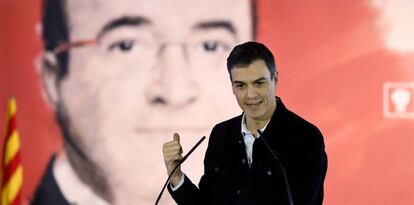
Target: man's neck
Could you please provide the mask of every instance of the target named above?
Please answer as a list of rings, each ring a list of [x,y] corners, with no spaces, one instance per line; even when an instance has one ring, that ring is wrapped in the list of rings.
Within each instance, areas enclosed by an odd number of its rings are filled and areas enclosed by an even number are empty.
[[[65,199],[71,203],[82,205],[92,204],[99,205],[109,205],[106,201],[94,193],[92,189],[81,181],[75,172],[68,160],[65,151],[59,154],[53,167],[53,172],[56,181]]]

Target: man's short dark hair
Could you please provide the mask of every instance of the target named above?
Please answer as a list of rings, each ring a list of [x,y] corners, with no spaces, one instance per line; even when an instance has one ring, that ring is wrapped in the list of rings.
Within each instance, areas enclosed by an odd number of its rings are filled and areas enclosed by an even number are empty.
[[[276,68],[274,56],[271,52],[264,44],[256,42],[251,41],[235,46],[229,55],[227,59],[227,68],[231,79],[232,79],[231,74],[231,70],[236,67],[246,67],[252,63],[257,60],[263,60],[266,64],[268,70],[269,70],[271,78],[275,77]]]
[[[65,10],[66,4],[66,0],[43,0],[42,27],[42,38],[45,51],[53,52],[58,46],[65,43],[70,42],[69,35],[67,17]],[[59,69],[57,72],[58,77],[61,78],[66,75],[67,71],[69,56],[68,52],[63,52],[59,54],[58,53],[57,57],[59,65]]]

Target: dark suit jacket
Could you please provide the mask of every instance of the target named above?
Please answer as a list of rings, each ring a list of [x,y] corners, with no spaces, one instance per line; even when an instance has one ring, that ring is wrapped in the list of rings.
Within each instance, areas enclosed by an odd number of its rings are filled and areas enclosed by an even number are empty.
[[[66,200],[61,191],[56,181],[55,177],[53,173],[53,165],[55,161],[56,156],[53,156],[50,161],[49,163],[46,171],[40,182],[39,186],[38,186],[33,199],[30,204],[33,205],[70,205],[70,203]]]
[[[245,146],[241,132],[241,125],[242,115],[218,124],[213,128],[204,160],[204,174],[200,181],[198,189],[186,176],[183,185],[177,190],[173,192],[169,186],[169,191],[176,202],[181,205],[220,204],[254,204],[263,205],[288,204],[288,198],[280,167],[271,155],[260,138],[255,140],[253,147],[253,162],[249,168],[246,157]],[[284,166],[287,175],[295,205],[310,204],[322,204],[323,198],[323,184],[327,169],[327,158],[324,148],[323,138],[318,128],[287,109],[277,97],[277,108],[262,136],[265,138]]]

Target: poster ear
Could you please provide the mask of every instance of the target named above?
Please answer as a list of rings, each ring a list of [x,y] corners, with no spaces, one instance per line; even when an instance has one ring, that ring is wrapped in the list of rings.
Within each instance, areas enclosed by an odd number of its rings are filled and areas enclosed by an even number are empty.
[[[41,74],[42,80],[49,103],[50,103],[54,108],[58,100],[58,74],[60,69],[59,64],[59,63],[56,56],[53,52],[49,51],[45,51],[42,57],[41,62]]]

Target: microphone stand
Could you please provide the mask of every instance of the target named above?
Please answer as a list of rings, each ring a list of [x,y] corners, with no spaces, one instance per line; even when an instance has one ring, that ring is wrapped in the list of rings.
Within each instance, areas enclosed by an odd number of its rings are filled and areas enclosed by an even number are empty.
[[[203,136],[189,152],[182,158],[174,168],[170,174],[169,175],[160,193],[159,194],[155,203],[155,205],[158,205],[159,202],[165,189],[168,184],[171,177],[174,172],[188,157],[202,142],[207,137]]]
[[[292,205],[293,205],[293,200],[289,184],[288,180],[287,175],[286,173],[283,165],[276,155],[272,150],[268,143],[267,142],[264,137],[263,132],[262,132],[258,129],[257,131],[260,135],[262,137],[260,137],[264,143],[266,147],[273,157],[277,162],[282,171],[284,181],[288,198],[289,200],[289,204]]]

